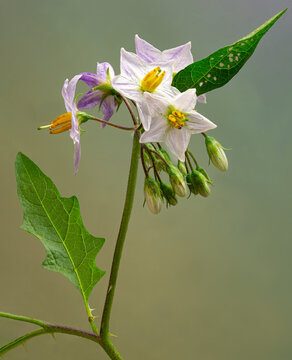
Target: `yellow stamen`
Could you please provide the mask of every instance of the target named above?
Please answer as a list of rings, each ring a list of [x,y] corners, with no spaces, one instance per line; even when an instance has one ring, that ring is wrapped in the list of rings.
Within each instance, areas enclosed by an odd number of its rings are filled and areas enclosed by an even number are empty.
[[[64,114],[63,114],[58,117],[51,122],[50,127],[50,134],[56,134],[64,132],[70,129],[71,129],[71,120],[72,116],[71,112],[69,112]]]
[[[168,119],[171,125],[177,129],[180,129],[185,126],[185,115],[177,110],[173,110],[171,114],[169,114]]]
[[[160,67],[157,67],[155,68],[146,74],[146,75],[141,82],[141,90],[145,92],[154,92],[156,88],[160,85],[165,75],[165,71],[164,70],[161,74],[161,70]]]

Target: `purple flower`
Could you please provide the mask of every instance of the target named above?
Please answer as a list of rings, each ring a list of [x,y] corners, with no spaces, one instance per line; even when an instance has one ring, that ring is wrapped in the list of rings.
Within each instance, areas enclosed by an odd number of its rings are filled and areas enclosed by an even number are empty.
[[[106,62],[101,63],[97,63],[97,74],[89,73],[82,73],[80,80],[84,81],[91,89],[87,94],[80,99],[77,106],[81,110],[96,107],[94,106],[99,106],[104,116],[102,120],[108,121],[114,113],[116,108],[118,104],[113,94],[113,89],[111,85],[111,80],[115,75],[114,71],[111,65]],[[100,87],[99,89],[95,89],[96,87]],[[106,126],[102,123],[102,127]]]

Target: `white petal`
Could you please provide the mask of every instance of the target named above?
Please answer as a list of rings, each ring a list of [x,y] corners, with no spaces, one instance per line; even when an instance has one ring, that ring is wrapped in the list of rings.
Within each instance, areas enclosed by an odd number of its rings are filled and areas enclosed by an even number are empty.
[[[189,120],[189,121],[186,122],[186,126],[191,132],[193,134],[201,133],[217,127],[215,124],[199,113],[195,111],[191,111],[187,116]]]
[[[193,110],[196,104],[197,97],[196,94],[196,89],[188,89],[188,90],[176,96],[173,100],[173,106],[179,111],[187,113]]]
[[[146,102],[144,101],[140,101],[142,102],[136,102],[136,104],[138,112],[141,122],[143,125],[145,131],[149,130],[151,123],[151,116],[150,111]]]
[[[150,63],[161,60],[162,54],[160,50],[156,48],[146,41],[142,39],[137,35],[135,35],[135,38],[136,52],[138,56],[148,63]]]
[[[185,44],[175,48],[170,49],[163,51],[163,59],[166,60],[175,60],[174,71],[176,73],[183,69],[187,66],[193,63],[193,57],[191,51],[191,42],[189,42]]]
[[[171,100],[167,97],[157,93],[151,94],[153,93],[144,93],[144,98],[149,108],[151,114],[155,116],[160,115],[162,116],[166,114]]]
[[[143,94],[141,90],[140,89],[140,85],[136,82],[128,78],[121,75],[117,75],[119,76],[116,76],[112,79],[111,84],[115,90],[116,90],[125,96],[132,100],[137,101],[141,101]]]
[[[190,140],[191,134],[191,132],[187,130],[189,129],[183,128],[181,129],[171,128],[167,133],[165,141],[166,145],[168,146],[170,150],[180,161],[184,162],[185,160],[185,152],[188,146]]]
[[[168,129],[168,125],[166,121],[163,120],[165,119],[159,116],[157,116],[152,118],[151,125],[149,131],[145,131],[142,135],[140,139],[141,144],[142,143],[153,142],[162,142],[165,140],[166,130]]]
[[[128,52],[124,49],[122,47],[121,51],[121,55],[120,64],[121,75],[132,80],[133,81],[140,83],[141,81],[147,73],[149,71],[145,70],[145,66],[148,65],[148,64],[135,54],[130,52]]]

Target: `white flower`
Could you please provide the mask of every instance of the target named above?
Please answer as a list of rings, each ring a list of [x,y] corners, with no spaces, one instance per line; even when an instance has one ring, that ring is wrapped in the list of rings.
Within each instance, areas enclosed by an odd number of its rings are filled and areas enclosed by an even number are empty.
[[[173,61],[173,76],[181,70],[194,62],[193,57],[191,51],[191,41],[185,44],[177,47],[161,51],[146,41],[142,39],[137,35],[135,35],[136,52],[138,56],[148,63],[157,62],[162,62]],[[205,94],[202,94],[197,97],[197,101],[204,104],[207,102]]]
[[[167,96],[172,96],[179,93],[177,89],[171,86],[173,70],[173,62],[154,62],[150,64],[146,62],[134,53],[128,52],[122,48],[121,51],[121,60],[120,62],[121,74],[113,78],[112,83],[113,88],[126,97],[136,102],[140,118],[145,130],[149,130],[151,119],[144,97],[145,94],[150,93],[154,93],[158,96],[162,97]]]
[[[173,97],[159,97],[154,94],[145,93],[144,97],[152,118],[150,129],[142,134],[140,141],[141,143],[156,142],[165,142],[172,153],[181,161],[185,162],[185,151],[186,151],[192,134],[201,133],[216,127],[216,125],[193,109],[195,107],[197,98],[195,89],[190,89],[182,93],[177,94]]]
[[[173,61],[174,63],[173,68],[173,72],[176,73],[183,69],[187,66],[193,63],[193,57],[191,51],[191,41],[185,44],[174,48],[161,51],[146,41],[142,39],[137,35],[135,35],[136,52],[138,56],[148,63],[159,62],[166,62]]]

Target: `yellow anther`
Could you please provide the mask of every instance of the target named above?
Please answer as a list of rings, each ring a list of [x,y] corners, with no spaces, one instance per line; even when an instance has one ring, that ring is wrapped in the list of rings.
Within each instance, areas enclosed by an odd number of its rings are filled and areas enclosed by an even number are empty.
[[[146,75],[141,82],[141,90],[144,92],[154,92],[156,88],[160,85],[165,75],[165,71],[164,70],[161,74],[161,70],[160,67],[157,67],[155,68],[146,74]]]
[[[64,132],[70,129],[71,129],[71,120],[72,116],[71,112],[69,112],[61,115],[52,121],[50,125],[50,134],[56,134]]]
[[[182,120],[184,120],[185,119],[185,115],[177,110],[174,110],[172,113],[174,116]]]
[[[171,125],[177,129],[180,129],[185,126],[185,115],[177,110],[173,110],[171,114],[168,115],[168,119]]]

